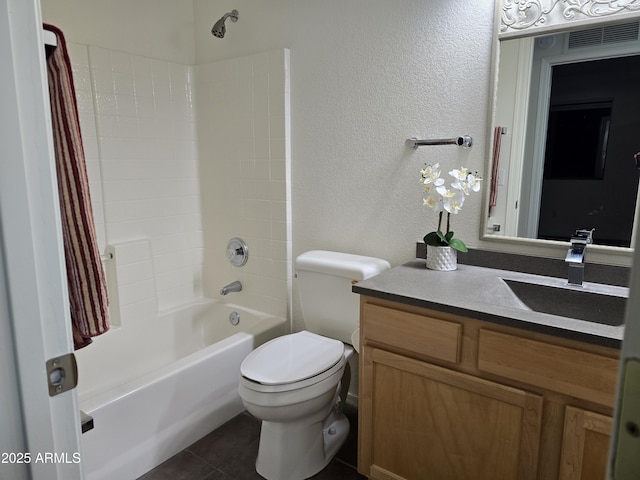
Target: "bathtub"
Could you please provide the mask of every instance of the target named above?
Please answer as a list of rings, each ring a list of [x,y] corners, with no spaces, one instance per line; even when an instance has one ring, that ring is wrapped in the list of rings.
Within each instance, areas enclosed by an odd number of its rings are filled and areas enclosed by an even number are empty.
[[[81,410],[93,417],[95,427],[82,435],[82,465],[86,479],[135,479],[242,412],[244,408],[237,392],[240,364],[247,354],[264,342],[286,333],[288,324],[285,319],[231,305],[206,301],[164,314],[152,320],[137,322],[128,328],[142,330],[136,345],[131,339],[136,335],[124,334],[125,325],[95,340],[94,344],[77,352],[79,368],[79,400]],[[239,314],[239,325],[232,325],[228,319],[232,312]],[[142,343],[139,338],[154,339]]]

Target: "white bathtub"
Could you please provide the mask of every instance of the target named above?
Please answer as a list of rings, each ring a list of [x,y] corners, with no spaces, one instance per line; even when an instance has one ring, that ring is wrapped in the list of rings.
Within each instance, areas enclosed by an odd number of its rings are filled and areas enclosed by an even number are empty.
[[[86,479],[135,479],[243,411],[243,406],[237,392],[239,368],[242,361],[256,346],[287,332],[286,319],[216,302],[203,302],[161,316],[145,325],[136,325],[147,340],[136,345],[129,339],[134,336],[122,334],[126,326],[97,339],[94,344],[78,352],[80,409],[94,418],[94,428],[82,435],[82,464]],[[231,325],[228,318],[233,310],[240,314],[240,323],[236,326]]]

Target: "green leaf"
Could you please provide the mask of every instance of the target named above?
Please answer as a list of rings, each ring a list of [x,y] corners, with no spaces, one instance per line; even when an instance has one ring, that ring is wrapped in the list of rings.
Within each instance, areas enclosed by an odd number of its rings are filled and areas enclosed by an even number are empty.
[[[425,244],[433,246],[446,246],[446,244],[443,245],[442,241],[440,237],[436,231],[428,233],[423,239],[425,243]]]
[[[448,241],[444,234],[443,235],[442,231],[438,230],[436,233],[442,245],[448,245]]]
[[[463,253],[468,252],[468,250],[464,242],[459,239],[454,238],[449,242],[449,246]]]
[[[445,239],[448,244],[454,236],[454,232],[452,231],[450,231],[446,234]]]

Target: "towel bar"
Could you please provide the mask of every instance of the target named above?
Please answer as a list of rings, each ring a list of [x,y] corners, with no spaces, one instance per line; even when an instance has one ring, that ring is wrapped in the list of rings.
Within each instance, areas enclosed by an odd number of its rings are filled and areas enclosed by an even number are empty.
[[[455,138],[445,139],[425,139],[421,140],[414,137],[406,140],[405,145],[410,148],[416,149],[421,146],[442,145],[456,145],[461,146],[465,148],[469,148],[473,145],[473,141],[471,136],[467,135],[463,135]]]

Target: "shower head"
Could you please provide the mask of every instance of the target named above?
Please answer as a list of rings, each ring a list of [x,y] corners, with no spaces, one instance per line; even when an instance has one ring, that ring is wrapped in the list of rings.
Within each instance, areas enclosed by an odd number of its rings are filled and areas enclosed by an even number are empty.
[[[234,23],[238,21],[238,10],[235,9],[230,12],[226,13],[223,17],[216,22],[212,28],[211,32],[215,37],[220,38],[224,38],[226,31],[225,22],[228,17]]]

